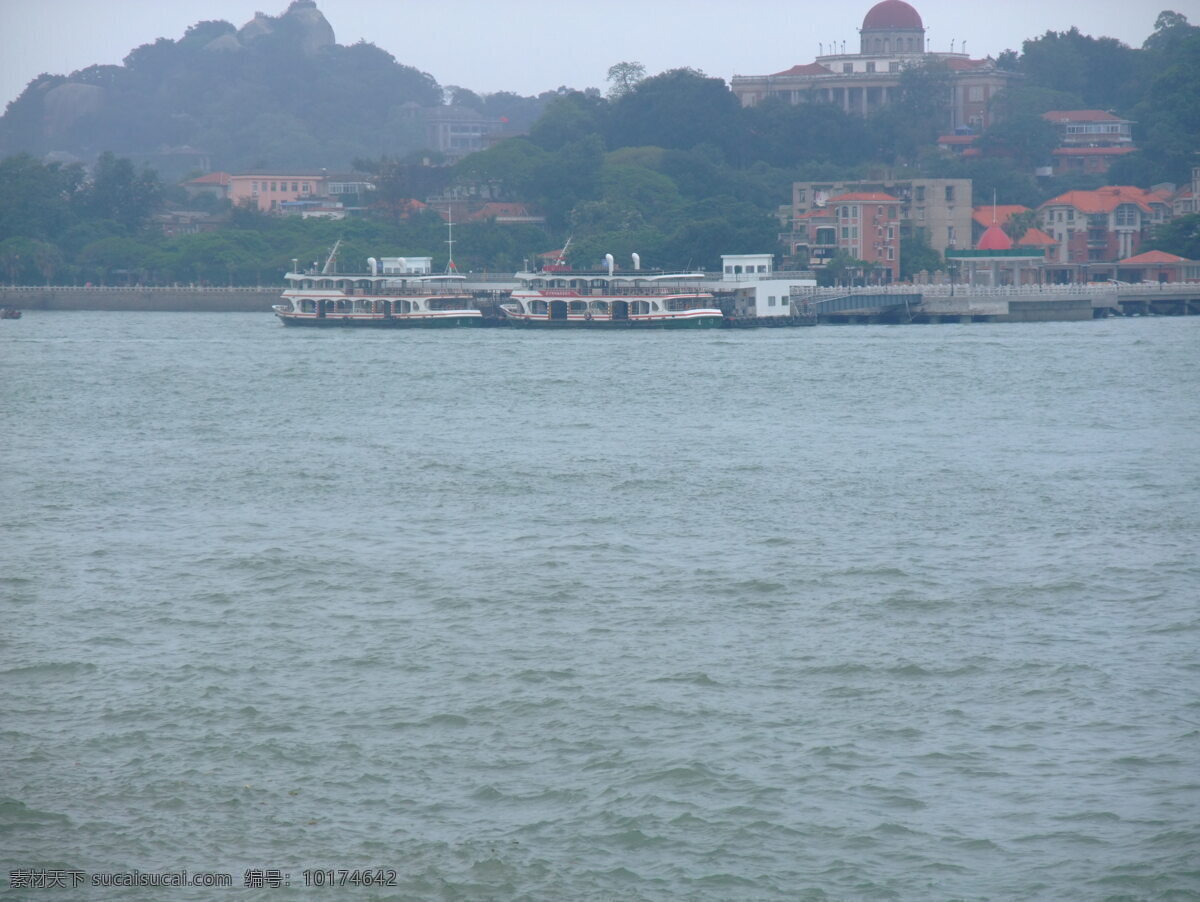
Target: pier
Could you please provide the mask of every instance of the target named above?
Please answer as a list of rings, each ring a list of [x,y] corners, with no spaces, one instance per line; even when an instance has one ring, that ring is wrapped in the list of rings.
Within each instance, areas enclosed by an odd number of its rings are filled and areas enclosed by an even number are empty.
[[[1129,285],[1105,283],[986,288],[960,285],[895,285],[846,288],[808,288],[792,296],[792,314],[770,323],[763,321],[758,325],[808,325],[814,320],[821,323],[938,323],[1070,321],[1119,316],[1200,316],[1200,282]],[[0,286],[0,305],[28,311],[58,310],[170,312],[269,312],[278,300],[283,287],[171,286]],[[518,284],[509,276],[469,273],[464,288],[472,292],[485,315],[499,316],[496,306]],[[697,287],[712,292],[719,301],[730,297],[731,284],[715,272],[701,279]],[[774,273],[774,279],[787,278],[785,273]]]

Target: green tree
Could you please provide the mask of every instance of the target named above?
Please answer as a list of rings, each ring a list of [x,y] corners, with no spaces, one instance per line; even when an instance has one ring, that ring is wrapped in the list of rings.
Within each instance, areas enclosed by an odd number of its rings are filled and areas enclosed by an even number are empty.
[[[45,239],[55,239],[76,223],[77,217],[70,202],[79,189],[84,177],[83,168],[77,165],[63,166],[57,163],[44,164],[27,154],[19,154],[0,160],[0,241],[17,235]]]
[[[100,156],[90,179],[76,195],[77,204],[87,214],[95,218],[110,219],[120,224],[131,232],[136,231],[158,209],[162,194],[162,187],[155,173],[146,167],[137,173],[128,158],[118,158],[109,151]]]
[[[1071,93],[1079,96],[1087,107],[1105,109],[1119,107],[1128,96],[1127,89],[1135,83],[1138,70],[1136,52],[1116,39],[1104,37],[1096,38],[1083,34],[1075,27],[1066,32],[1048,31],[1038,39],[1024,41],[1020,69],[1032,85]]]
[[[734,150],[740,104],[722,79],[708,77],[696,70],[683,68],[671,70],[641,81],[635,88],[614,101],[606,135],[608,147],[655,146],[671,149],[688,149],[707,143],[715,145],[728,160]]]
[[[929,244],[927,235],[923,229],[917,229],[912,236],[901,237],[900,256],[900,278],[905,281],[911,281],[916,274],[922,272],[933,272],[944,269],[945,265],[941,254]]]
[[[560,150],[568,144],[579,142],[594,136],[603,135],[609,111],[607,103],[603,99],[576,91],[571,91],[551,99],[543,114],[530,130],[528,139],[543,149],[550,151]]]
[[[1188,214],[1161,225],[1155,229],[1150,241],[1148,249],[1155,249],[1178,255],[1190,260],[1200,260],[1200,214]]]
[[[0,266],[3,270],[7,280],[11,285],[32,283],[37,249],[37,241],[19,235],[0,242]]]
[[[983,134],[978,143],[980,148],[986,155],[1007,157],[1020,169],[1029,170],[1049,164],[1051,152],[1059,145],[1059,136],[1054,126],[1040,115],[1029,113],[1003,119],[991,125]]]
[[[1038,226],[1038,214],[1036,210],[1031,209],[1012,214],[1006,222],[1002,225],[1002,229],[1015,244],[1021,240],[1029,229]]]
[[[818,282],[823,285],[847,286],[862,283],[871,267],[867,262],[839,249],[828,261],[825,267],[817,272]]]
[[[639,83],[645,79],[646,71],[645,66],[637,62],[619,62],[610,67],[607,72],[607,79],[610,85],[608,95],[610,99],[617,99],[633,91]]]

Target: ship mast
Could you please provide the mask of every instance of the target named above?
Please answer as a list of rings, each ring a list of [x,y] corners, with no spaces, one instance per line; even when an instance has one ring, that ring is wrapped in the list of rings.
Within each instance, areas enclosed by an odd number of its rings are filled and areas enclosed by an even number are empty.
[[[335,242],[321,271],[322,276],[334,273],[336,268],[336,255],[342,241],[339,237]]]
[[[445,274],[449,275],[456,272],[456,266],[453,259],[453,246],[454,242],[453,235],[453,210],[452,205],[448,205],[448,218],[447,222],[448,234],[447,242],[449,255]]]

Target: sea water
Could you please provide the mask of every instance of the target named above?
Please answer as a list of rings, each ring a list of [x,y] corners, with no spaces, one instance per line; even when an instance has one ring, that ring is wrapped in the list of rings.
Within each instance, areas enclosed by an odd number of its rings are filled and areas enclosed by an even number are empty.
[[[71,871],[86,881],[78,888],[13,890],[20,898],[531,900],[866,900],[1195,899],[1200,897],[1200,317],[1033,324],[833,327],[681,333],[288,330],[263,314],[32,313],[0,327],[0,519],[0,881]],[[95,875],[186,871],[228,873],[234,888],[108,889]],[[314,889],[312,872],[384,868],[386,886]]]

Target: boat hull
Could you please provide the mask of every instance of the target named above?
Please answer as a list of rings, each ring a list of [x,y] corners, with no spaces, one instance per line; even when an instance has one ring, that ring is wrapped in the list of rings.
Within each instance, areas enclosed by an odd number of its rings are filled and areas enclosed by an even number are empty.
[[[325,328],[361,328],[394,329],[473,327],[483,326],[483,318],[479,315],[454,314],[431,316],[397,315],[392,317],[352,315],[328,315],[323,317],[277,313],[277,316],[285,326]]]
[[[520,328],[545,329],[694,329],[717,328],[725,326],[725,317],[718,311],[704,311],[683,315],[633,316],[623,319],[614,319],[607,317],[590,317],[574,316],[556,319],[542,316],[505,313],[510,325]]]

